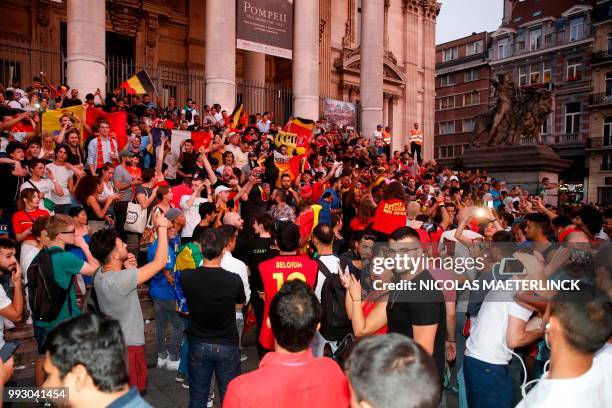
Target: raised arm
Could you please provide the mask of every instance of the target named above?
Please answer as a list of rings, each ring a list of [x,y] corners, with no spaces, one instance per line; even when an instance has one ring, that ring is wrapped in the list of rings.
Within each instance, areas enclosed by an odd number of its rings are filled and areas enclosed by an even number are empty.
[[[138,269],[138,274],[137,283],[142,284],[150,279],[165,267],[168,257],[168,230],[169,222],[165,216],[159,211],[154,218],[154,222],[157,227],[158,243],[154,258],[151,262]]]

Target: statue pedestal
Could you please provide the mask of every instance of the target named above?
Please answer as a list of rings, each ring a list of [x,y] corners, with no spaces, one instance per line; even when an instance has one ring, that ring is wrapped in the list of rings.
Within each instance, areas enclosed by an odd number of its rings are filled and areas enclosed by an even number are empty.
[[[535,193],[538,185],[544,177],[548,177],[551,183],[558,183],[558,176],[561,171],[571,165],[571,161],[561,159],[549,146],[531,144],[529,145],[506,145],[475,148],[465,151],[462,157],[463,165],[469,169],[487,169],[491,177],[497,180],[504,181],[509,189],[517,185],[530,193]],[[547,190],[547,204],[557,205],[557,189]]]

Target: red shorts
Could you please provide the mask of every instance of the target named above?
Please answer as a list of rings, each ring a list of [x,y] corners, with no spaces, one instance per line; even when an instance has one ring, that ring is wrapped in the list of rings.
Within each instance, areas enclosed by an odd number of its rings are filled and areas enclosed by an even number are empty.
[[[130,387],[136,386],[140,392],[146,390],[148,378],[148,373],[144,349],[144,345],[140,346],[127,346],[128,358],[129,380]]]

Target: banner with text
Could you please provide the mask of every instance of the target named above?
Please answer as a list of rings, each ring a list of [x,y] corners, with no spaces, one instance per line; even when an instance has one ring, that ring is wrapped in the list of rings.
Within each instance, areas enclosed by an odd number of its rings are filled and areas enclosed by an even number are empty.
[[[343,101],[325,98],[324,103],[323,115],[329,124],[337,124],[340,126],[347,126],[356,127],[356,105],[352,103]]]
[[[288,59],[292,59],[293,11],[293,0],[237,0],[236,43],[237,48]]]

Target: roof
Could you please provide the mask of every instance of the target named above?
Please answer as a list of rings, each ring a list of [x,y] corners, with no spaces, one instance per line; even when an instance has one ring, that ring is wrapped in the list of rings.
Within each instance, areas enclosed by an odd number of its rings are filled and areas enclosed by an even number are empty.
[[[575,6],[593,6],[596,0],[515,0],[515,4],[512,10],[512,16],[509,23],[503,27],[517,28],[529,22],[542,19],[547,17],[551,17],[556,19],[561,17],[563,13]]]

